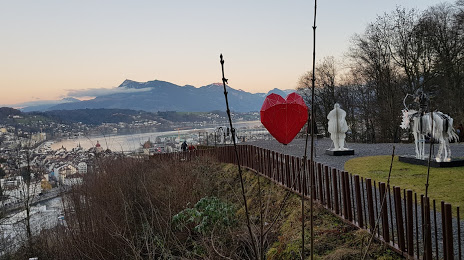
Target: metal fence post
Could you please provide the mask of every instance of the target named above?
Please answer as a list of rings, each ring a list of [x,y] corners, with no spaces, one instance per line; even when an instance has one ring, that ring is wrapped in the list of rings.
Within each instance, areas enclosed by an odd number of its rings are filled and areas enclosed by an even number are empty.
[[[338,197],[339,197],[338,194],[339,192],[337,182],[338,184],[337,175],[337,169],[333,168],[332,171],[332,175],[333,183],[332,181],[333,187],[333,195],[335,212],[337,214],[341,213],[340,212],[340,207]]]
[[[444,238],[446,238],[445,256],[446,256],[445,259],[450,259],[448,260],[454,259],[453,240],[452,219],[452,211],[451,204],[447,203],[445,203],[444,208],[445,208],[444,213],[444,219],[445,227]]]
[[[382,235],[385,242],[389,243],[390,241],[389,232],[388,213],[387,205],[386,200],[387,193],[386,192],[386,184],[382,182],[379,183],[380,187],[380,195],[381,209],[382,229]]]
[[[331,209],[331,197],[330,193],[329,172],[329,167],[327,166],[324,167],[325,182],[326,196],[327,204],[327,208],[330,209]]]
[[[364,228],[363,212],[362,205],[360,184],[360,180],[359,175],[354,175],[354,180],[355,192],[357,213],[358,219],[358,223],[359,227]]]
[[[401,251],[405,251],[404,227],[403,220],[402,200],[401,199],[401,188],[399,187],[394,187],[393,190],[395,204],[396,220],[397,227],[398,245]]]
[[[369,178],[367,178],[366,181],[367,200],[368,207],[369,223],[371,233],[374,233],[375,225],[374,207],[373,203],[372,184],[372,180]]]

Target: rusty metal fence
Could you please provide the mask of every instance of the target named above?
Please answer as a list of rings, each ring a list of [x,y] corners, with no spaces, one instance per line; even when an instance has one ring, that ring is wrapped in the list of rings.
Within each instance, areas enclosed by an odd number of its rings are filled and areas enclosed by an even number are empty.
[[[435,200],[427,204],[423,195],[419,195],[411,190],[406,190],[399,187],[390,187],[385,183],[362,177],[315,162],[313,179],[315,186],[312,192],[317,203],[350,224],[374,234],[376,238],[407,258],[416,259],[422,259],[425,254],[428,259],[462,259],[462,228],[463,224],[460,219],[460,209],[456,206],[456,216],[453,216],[451,204],[441,201],[439,212]],[[309,197],[310,187],[309,170],[300,171],[303,164],[301,158],[249,145],[238,145],[240,164],[245,167],[294,192]],[[154,156],[161,160],[169,160],[188,161],[199,156],[212,156],[225,163],[237,163],[232,145],[214,148],[181,153],[159,154]],[[424,245],[423,235],[428,237],[428,245]],[[299,178],[299,172],[304,173],[303,178]],[[306,166],[311,168],[309,159]],[[426,232],[426,224],[431,228]]]

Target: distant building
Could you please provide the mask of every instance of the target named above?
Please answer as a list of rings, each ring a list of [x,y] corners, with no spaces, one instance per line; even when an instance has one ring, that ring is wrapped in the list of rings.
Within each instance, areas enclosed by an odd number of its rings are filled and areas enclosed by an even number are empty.
[[[78,173],[81,174],[86,174],[88,169],[87,163],[85,162],[80,162],[78,165]]]
[[[33,143],[37,143],[42,142],[46,140],[46,133],[35,133],[37,134],[32,134],[31,136],[31,140]]]
[[[150,139],[144,143],[143,146],[144,149],[148,149],[153,147],[153,144],[150,140]]]
[[[104,150],[103,149],[100,144],[98,140],[97,143],[95,146],[95,151],[96,153],[100,153]]]
[[[34,181],[30,183],[29,188],[29,192],[26,184],[23,180],[22,176],[17,176],[14,178],[0,179],[0,184],[3,190],[3,195],[7,198],[1,202],[5,204],[14,203],[23,201],[26,197],[28,193],[30,197],[38,196],[42,191],[41,187],[40,182]]]
[[[76,175],[68,178],[63,179],[62,184],[66,186],[70,186],[82,184],[83,180],[81,176]]]
[[[75,174],[79,171],[78,170],[75,166],[68,164],[65,165],[55,169],[54,172],[55,177],[58,178],[59,182],[62,183],[63,183],[66,178]]]

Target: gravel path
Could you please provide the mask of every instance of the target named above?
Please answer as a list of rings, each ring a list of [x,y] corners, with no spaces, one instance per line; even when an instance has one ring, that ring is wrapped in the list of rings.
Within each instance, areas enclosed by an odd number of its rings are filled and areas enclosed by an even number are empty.
[[[415,148],[414,144],[393,143],[363,144],[365,143],[349,143],[345,146],[355,150],[355,155],[347,156],[330,156],[325,154],[325,150],[331,147],[332,143],[331,139],[327,138],[320,139],[315,139],[315,153],[316,151],[315,161],[344,171],[345,162],[351,159],[359,157],[378,155],[391,155],[394,145],[395,147],[395,155],[415,155]],[[305,139],[296,139],[287,145],[283,145],[274,140],[264,140],[249,142],[246,143],[260,147],[276,151],[282,153],[302,157],[304,153],[305,143]],[[464,143],[452,143],[451,146],[452,157],[464,157]],[[307,156],[310,157],[310,139],[308,142],[308,152]],[[438,145],[435,143],[434,148],[436,154],[438,150]],[[429,144],[426,144],[426,154],[428,154],[429,148]]]

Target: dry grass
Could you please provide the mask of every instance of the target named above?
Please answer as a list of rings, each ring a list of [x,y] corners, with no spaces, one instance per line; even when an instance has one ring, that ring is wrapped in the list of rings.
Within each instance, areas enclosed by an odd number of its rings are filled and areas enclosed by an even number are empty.
[[[42,259],[218,259],[222,258],[241,259],[252,259],[251,246],[245,224],[245,216],[236,165],[220,164],[208,158],[204,158],[190,162],[178,162],[142,161],[130,159],[121,159],[102,162],[96,174],[87,176],[82,186],[74,188],[66,197],[66,226],[47,231],[37,238],[35,255]],[[335,216],[323,209],[315,207],[315,251],[316,259],[359,259],[366,234],[344,223]],[[212,231],[208,234],[201,234],[193,230],[193,225],[181,230],[174,229],[171,225],[172,217],[183,209],[192,207],[199,200],[206,196],[215,196],[221,199],[235,204],[238,225],[221,232]],[[301,233],[301,214],[299,197],[291,194],[280,216],[267,234],[262,237],[263,249],[269,259],[300,259]],[[262,222],[264,231],[268,228],[276,217],[287,191],[262,177],[258,178],[254,173],[245,171],[244,176],[253,233],[259,238]],[[373,244],[369,254],[371,258],[397,259],[398,257],[379,244]],[[306,219],[306,248],[309,249],[309,218]],[[20,253],[10,259],[25,259]],[[310,208],[307,202],[306,209]]]

